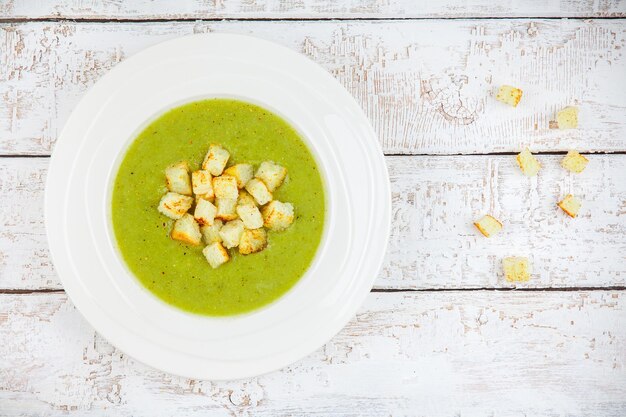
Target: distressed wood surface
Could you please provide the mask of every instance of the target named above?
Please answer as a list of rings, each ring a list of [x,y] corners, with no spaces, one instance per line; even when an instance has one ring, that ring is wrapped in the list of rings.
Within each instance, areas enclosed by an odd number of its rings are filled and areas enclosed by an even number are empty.
[[[130,1],[108,0],[66,0],[34,1],[4,0],[0,5],[0,16],[13,19],[34,18],[107,19],[131,19],[138,20],[161,19],[204,19],[227,18],[243,19],[258,18],[305,19],[340,18],[418,18],[517,17],[617,17],[626,15],[626,2],[619,0],[587,1],[573,0],[541,1],[514,1],[466,0],[462,2],[455,0],[430,1],[426,0],[397,0],[391,1],[369,0],[213,0],[136,0]]]
[[[513,255],[529,256],[534,266],[534,276],[530,282],[518,286],[532,288],[601,287],[626,285],[626,182],[624,178],[626,155],[590,155],[590,164],[581,175],[570,174],[559,166],[562,155],[539,156],[544,167],[537,177],[529,179],[521,174],[512,155],[487,156],[387,157],[392,187],[393,218],[389,249],[384,267],[376,283],[377,288],[409,289],[511,287],[501,275],[501,258]],[[0,158],[0,201],[11,203],[0,204],[0,289],[62,289],[53,268],[47,247],[43,217],[43,193],[48,158]],[[487,240],[474,229],[472,221],[489,212],[503,221],[505,226],[499,235]],[[556,207],[556,202],[570,192],[582,198],[583,207],[578,218],[570,219]]]
[[[275,41],[305,54],[323,66],[345,86],[362,106],[371,121],[386,152],[397,154],[445,154],[517,151],[526,144],[540,151],[564,150],[573,147],[592,152],[626,151],[626,60],[623,55],[626,42],[626,27],[623,20],[535,20],[313,21],[309,22],[267,21],[115,23],[74,23],[36,22],[0,25],[0,154],[49,154],[64,122],[86,89],[115,64],[146,47],[178,36],[212,31],[244,33]],[[550,129],[549,124],[558,110],[567,105],[579,105],[581,112],[579,129],[566,131]],[[503,82],[523,87],[524,97],[516,109],[494,101],[494,89]]]
[[[90,328],[63,293],[30,295],[0,295],[0,413],[3,417],[24,416],[150,416],[358,416],[551,416],[578,415],[623,417],[626,413],[626,294],[622,292],[500,292],[492,291],[454,292],[371,294],[357,316],[335,337],[317,352],[282,370],[251,379],[216,383],[179,378],[146,367],[109,345]]]

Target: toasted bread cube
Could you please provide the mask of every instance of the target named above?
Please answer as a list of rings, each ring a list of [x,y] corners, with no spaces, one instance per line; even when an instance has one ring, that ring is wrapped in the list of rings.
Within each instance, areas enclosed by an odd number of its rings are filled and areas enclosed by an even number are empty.
[[[275,200],[264,207],[262,213],[264,220],[264,226],[272,230],[278,231],[283,230],[290,226],[294,220],[294,209],[292,203],[285,203]]]
[[[199,170],[192,173],[192,183],[193,193],[197,196],[203,196],[201,197],[207,200],[210,200],[214,197],[214,193],[212,183],[212,177],[209,171],[205,170]]]
[[[219,233],[222,240],[223,245],[227,248],[232,248],[238,246],[242,235],[244,231],[244,225],[242,221],[238,219],[227,222],[221,229]]]
[[[212,225],[214,221],[217,210],[216,206],[210,202],[204,199],[200,198],[197,203],[194,213],[194,217],[200,225]]]
[[[264,205],[271,201],[273,197],[271,193],[268,189],[264,182],[258,179],[254,178],[246,184],[245,188],[254,198],[258,205]]]
[[[165,171],[166,180],[166,184],[169,191],[184,195],[192,195],[192,188],[189,173],[189,167],[187,163],[183,161],[168,167]]]
[[[189,214],[186,214],[175,222],[171,234],[171,238],[177,240],[193,245],[201,245],[202,235],[200,231],[199,226],[194,219],[194,217]]]
[[[239,192],[239,196],[237,204],[240,205],[249,205],[256,206],[256,202],[254,198],[245,190],[240,190]]]
[[[253,166],[249,164],[238,164],[227,168],[224,172],[224,174],[229,175],[237,179],[237,187],[240,189],[244,188],[245,184],[251,179],[253,178],[253,172],[254,174]]]
[[[207,194],[203,195],[196,195],[195,197],[196,204],[202,199],[208,201],[212,203],[216,203],[215,202],[214,194],[212,197],[210,194]]]
[[[243,221],[244,225],[247,229],[257,229],[263,227],[264,221],[260,211],[255,205],[238,205],[236,209],[239,218]]]
[[[486,237],[490,237],[498,233],[502,228],[502,223],[495,218],[490,215],[484,215],[481,219],[474,223],[474,224],[482,234]]]
[[[576,151],[570,150],[564,158],[561,163],[562,167],[572,172],[577,173],[581,173],[586,167],[589,161],[588,159]]]
[[[497,100],[509,105],[516,107],[521,99],[522,95],[522,90],[508,85],[501,85],[496,96]]]
[[[280,186],[285,178],[287,174],[287,169],[270,161],[266,161],[261,163],[255,175],[255,177],[262,180],[266,185],[269,191],[272,192]]]
[[[507,257],[503,259],[503,268],[505,277],[507,281],[512,282],[524,282],[529,281],[531,272],[529,262],[527,258],[521,257]]]
[[[517,162],[524,175],[531,177],[536,175],[540,169],[541,166],[537,159],[531,153],[527,147],[519,154],[516,157]]]
[[[557,123],[559,129],[572,129],[577,128],[578,124],[578,108],[576,107],[570,106],[563,109],[557,113]]]
[[[573,218],[577,217],[579,211],[581,206],[581,202],[577,198],[570,194],[568,194],[564,199],[556,204],[568,215]]]
[[[238,199],[238,193],[237,182],[236,178],[228,175],[224,175],[213,178],[213,187],[216,198],[224,199],[222,198],[234,199]]]
[[[219,219],[215,219],[212,225],[202,225],[200,228],[205,244],[209,245],[213,243],[217,242],[221,243],[222,241],[221,236],[220,238],[219,232],[224,223]]]
[[[214,176],[218,176],[221,175],[227,163],[230,156],[229,152],[219,145],[211,144],[202,165],[202,169],[207,170]]]
[[[245,229],[241,237],[239,247],[239,252],[244,255],[245,255],[261,251],[267,246],[267,234],[264,228],[258,228],[256,229]]]
[[[220,219],[224,221],[228,221],[236,219],[238,216],[236,212],[237,199],[222,199],[218,198],[214,201],[217,208],[217,212],[215,217]]]
[[[205,257],[210,265],[214,269],[229,261],[230,257],[227,250],[218,242],[214,242],[204,248],[202,252]]]
[[[173,192],[167,192],[161,199],[158,207],[158,211],[170,218],[176,220],[181,218],[191,207],[193,203],[193,198]]]

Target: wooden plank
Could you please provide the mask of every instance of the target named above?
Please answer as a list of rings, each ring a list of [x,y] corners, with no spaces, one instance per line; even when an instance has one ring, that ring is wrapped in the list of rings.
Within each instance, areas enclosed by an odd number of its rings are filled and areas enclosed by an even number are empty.
[[[386,157],[391,178],[393,209],[392,229],[386,261],[375,288],[406,289],[512,287],[501,275],[501,258],[513,255],[529,256],[534,266],[533,280],[519,287],[539,288],[626,286],[626,183],[623,178],[626,155],[591,155],[589,167],[580,175],[570,174],[559,166],[560,156],[539,156],[544,167],[537,178],[528,178],[521,175],[512,156],[489,156]],[[57,289],[61,287],[49,257],[42,215],[44,182],[48,160],[44,158],[0,158],[0,289]],[[472,227],[472,221],[489,212],[502,220],[506,226],[500,234],[490,239],[484,238]],[[584,202],[578,219],[569,219],[554,204],[567,193],[578,195]]]
[[[371,121],[386,152],[396,154],[448,154],[516,151],[527,144],[540,151],[565,150],[573,146],[589,152],[626,151],[626,75],[626,27],[621,20],[419,20],[415,21],[219,22],[112,23],[58,23],[42,22],[0,25],[0,137],[0,154],[49,154],[63,124],[85,90],[116,63],[146,47],[174,37],[211,31],[244,33],[275,41],[305,54],[323,66],[341,82],[362,106]],[[567,105],[577,105],[581,108],[580,129],[565,131],[549,129],[549,124],[558,110]],[[503,82],[523,87],[524,97],[516,109],[493,100],[494,90]]]
[[[299,415],[326,416],[436,415],[441,416],[476,415],[521,415],[544,416],[577,415],[622,417],[626,412],[626,292],[508,292],[482,291],[462,292],[371,294],[355,319],[323,348],[285,369],[256,378],[217,383],[179,378],[151,369],[115,349],[93,331],[63,294],[0,295],[0,401],[3,417],[30,415],[63,416],[223,416],[248,415],[273,417]]]
[[[260,18],[285,19],[358,18],[457,18],[480,17],[616,17],[626,15],[626,4],[621,0],[591,1],[568,0],[552,1],[516,1],[496,2],[485,0],[444,0],[435,2],[426,0],[398,0],[392,1],[354,0],[219,0],[208,2],[204,0],[144,0],[130,1],[102,0],[86,2],[81,0],[27,1],[9,1],[0,6],[0,16],[12,19],[47,18],[92,19],[133,19],[138,20],[161,19],[215,19],[219,18],[252,19]]]

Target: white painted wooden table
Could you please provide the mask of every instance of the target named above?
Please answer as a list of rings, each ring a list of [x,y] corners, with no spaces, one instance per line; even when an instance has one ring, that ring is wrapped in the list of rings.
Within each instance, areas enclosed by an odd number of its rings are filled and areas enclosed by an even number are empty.
[[[435,416],[625,416],[626,407],[626,1],[360,0],[232,0],[36,1],[0,0],[0,416],[288,416],[292,415]],[[42,216],[44,182],[48,159],[61,126],[80,97],[102,74],[129,55],[165,39],[205,31],[245,33],[272,40],[304,53],[336,76],[363,106],[378,134],[387,156],[393,191],[393,226],[387,261],[366,304],[343,332],[314,354],[281,371],[248,380],[216,383],[184,379],[153,370],[122,354],[95,333],[65,295],[49,258]],[[535,267],[532,281],[515,287],[505,282],[499,269],[502,256],[529,255]],[[539,152],[544,168],[536,178],[521,177],[512,155],[526,145]],[[476,217],[489,211],[505,221],[503,233],[487,241],[470,226]],[[567,105],[580,106],[580,129],[567,131],[548,129],[556,111]],[[589,154],[590,166],[580,175],[571,175],[558,166],[563,154],[572,147]],[[493,101],[493,89],[503,82],[524,88],[523,100],[516,110]],[[581,217],[571,220],[555,209],[555,201],[570,191],[584,199]]]

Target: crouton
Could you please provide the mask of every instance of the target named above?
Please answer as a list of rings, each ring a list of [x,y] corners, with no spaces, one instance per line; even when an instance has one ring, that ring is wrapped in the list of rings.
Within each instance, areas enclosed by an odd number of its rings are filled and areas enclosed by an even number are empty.
[[[541,166],[537,159],[531,153],[527,147],[519,154],[516,157],[517,162],[524,175],[531,177],[536,175],[540,169]]]
[[[213,188],[216,198],[225,199],[223,198],[232,199],[238,199],[238,193],[237,182],[236,178],[228,175],[224,175],[213,178]]]
[[[192,188],[189,175],[189,167],[187,162],[180,162],[170,166],[165,170],[166,184],[169,191],[184,195],[192,195]]]
[[[245,227],[249,229],[255,229],[263,227],[264,221],[260,211],[255,205],[238,205],[236,209],[237,213],[239,217],[243,222]]]
[[[528,259],[523,257],[507,257],[503,259],[503,268],[505,277],[507,281],[512,282],[524,282],[529,281],[531,272]]]
[[[577,198],[570,194],[568,194],[564,199],[556,204],[568,215],[573,218],[577,217],[579,211],[581,206],[581,202]]]
[[[191,207],[193,203],[193,198],[173,192],[169,192],[161,198],[158,208],[158,211],[170,218],[176,220],[181,218]]]
[[[244,225],[241,220],[237,219],[238,220],[233,220],[223,225],[219,232],[223,245],[227,248],[232,248],[238,246],[242,235],[244,231]]]
[[[496,96],[497,100],[506,104],[516,107],[521,99],[522,95],[522,90],[508,85],[501,85]]]
[[[578,108],[576,107],[570,106],[563,109],[557,113],[557,123],[559,129],[570,129],[577,128],[578,124]]]
[[[567,170],[576,173],[581,173],[586,167],[588,163],[588,159],[576,151],[570,150],[561,162],[561,166]]]
[[[502,228],[502,223],[495,218],[490,215],[484,215],[481,219],[474,223],[477,229],[486,237],[490,237],[498,233]]]
[[[202,165],[202,170],[208,170],[213,176],[217,176],[221,175],[225,167],[230,156],[229,152],[223,148],[219,145],[211,144]]]
[[[270,192],[272,192],[280,186],[285,178],[287,174],[287,169],[270,161],[266,161],[261,163],[255,175],[255,177],[263,181],[267,187]]]
[[[246,191],[244,190],[240,190],[239,192],[239,196],[237,204],[240,205],[249,205],[256,206],[256,202],[252,196]]]
[[[207,200],[210,200],[214,197],[214,193],[212,183],[212,177],[209,171],[205,170],[199,170],[192,173],[192,183],[193,193],[197,196],[203,196],[201,197]]]
[[[171,234],[171,238],[177,240],[193,245],[200,245],[202,237],[199,226],[194,219],[194,217],[189,214],[184,214],[181,218],[176,221],[172,230]]]
[[[202,198],[198,200],[194,213],[194,217],[200,225],[212,225],[214,221],[217,210],[216,206],[210,202]]]
[[[239,247],[239,252],[244,255],[246,255],[257,252],[262,251],[267,245],[267,234],[264,228],[259,228],[257,229],[245,229],[241,237]]]
[[[219,232],[224,223],[219,219],[215,219],[212,225],[202,225],[200,228],[201,233],[202,233],[205,244],[209,245],[213,243],[217,242],[221,243],[222,241],[221,237],[219,236]]]
[[[248,164],[238,164],[227,168],[224,172],[224,174],[229,175],[237,179],[237,187],[240,189],[244,188],[245,185],[251,178],[252,180],[254,171],[252,165]]]
[[[230,257],[227,250],[218,242],[214,242],[204,248],[202,252],[205,257],[212,268],[216,268],[229,261]]]
[[[217,208],[217,212],[215,217],[220,219],[224,221],[228,221],[236,219],[238,216],[236,212],[237,199],[222,199],[218,198],[214,201]]]
[[[293,222],[294,218],[294,210],[292,204],[280,202],[281,201],[274,200],[264,207],[262,212],[265,227],[275,231],[283,230],[290,226]]]
[[[256,202],[260,205],[264,205],[271,201],[273,197],[271,193],[268,189],[264,182],[258,179],[254,178],[246,184],[245,188],[254,198]]]

